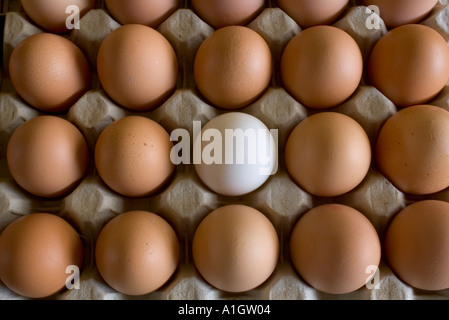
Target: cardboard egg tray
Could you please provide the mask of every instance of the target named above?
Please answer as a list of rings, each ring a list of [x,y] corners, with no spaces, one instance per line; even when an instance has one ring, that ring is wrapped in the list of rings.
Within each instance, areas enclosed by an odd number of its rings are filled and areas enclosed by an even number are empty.
[[[163,190],[149,197],[135,199],[121,196],[107,187],[96,172],[93,157],[94,144],[102,130],[112,122],[130,114],[147,116],[161,124],[169,133],[178,128],[188,129],[192,137],[193,121],[201,121],[203,125],[216,116],[225,112],[207,103],[197,91],[193,76],[193,62],[198,46],[215,30],[197,16],[187,0],[181,1],[180,8],[156,29],[171,42],[179,60],[179,77],[176,91],[166,102],[152,111],[136,113],[125,109],[113,102],[102,89],[95,72],[97,51],[104,37],[120,26],[108,13],[103,1],[97,1],[96,8],[87,13],[80,21],[80,28],[64,35],[81,48],[90,62],[93,80],[90,90],[62,116],[76,125],[85,136],[90,147],[91,159],[88,174],[78,187],[64,198],[42,199],[28,194],[13,181],[6,164],[6,148],[9,137],[20,124],[43,113],[24,102],[16,93],[9,78],[7,65],[12,51],[21,40],[33,34],[43,32],[25,14],[18,0],[4,0],[2,4],[2,19],[4,19],[2,80],[0,98],[0,231],[18,217],[35,212],[47,212],[59,215],[71,223],[80,233],[84,241],[86,257],[82,271],[79,289],[66,290],[51,298],[67,300],[145,299],[162,300],[215,300],[222,299],[307,300],[347,299],[360,300],[408,299],[449,299],[449,290],[433,292],[417,290],[400,281],[389,268],[383,255],[379,271],[380,282],[373,288],[363,287],[352,293],[340,295],[325,294],[312,288],[301,279],[294,269],[289,256],[289,242],[291,229],[299,217],[313,207],[326,203],[339,203],[348,205],[360,211],[373,223],[382,241],[387,224],[394,214],[412,202],[431,198],[449,201],[449,189],[427,197],[407,195],[396,189],[378,170],[373,159],[369,172],[363,182],[351,192],[335,198],[322,198],[313,196],[300,189],[288,176],[284,162],[284,150],[287,136],[299,122],[317,111],[309,109],[297,102],[283,89],[279,72],[279,61],[284,48],[290,39],[302,29],[272,1],[267,1],[264,11],[248,25],[265,39],[271,49],[275,65],[273,77],[270,86],[259,100],[239,111],[256,116],[270,128],[279,130],[279,171],[257,190],[242,197],[226,197],[213,193],[199,180],[192,165],[178,165],[171,181]],[[273,275],[260,286],[248,292],[235,294],[219,291],[205,282],[196,270],[192,258],[191,247],[193,235],[200,221],[213,210],[221,206],[235,203],[249,205],[259,210],[269,218],[277,230],[280,241],[280,257]],[[181,245],[181,255],[179,267],[171,279],[158,291],[139,297],[127,296],[115,291],[104,282],[95,267],[94,250],[97,235],[106,222],[119,214],[130,210],[145,210],[159,214],[174,227]],[[366,68],[362,80],[356,92],[340,106],[325,110],[344,113],[359,122],[366,131],[373,147],[380,128],[384,121],[398,111],[394,104],[368,83]],[[372,13],[358,1],[352,1],[344,15],[333,25],[349,33],[360,46],[365,62],[372,47],[387,31],[381,20],[379,28],[369,29],[366,22]],[[449,42],[449,6],[442,1],[422,23],[434,28]],[[449,110],[449,84],[441,94],[429,103]],[[11,291],[0,282],[0,299],[26,299]]]

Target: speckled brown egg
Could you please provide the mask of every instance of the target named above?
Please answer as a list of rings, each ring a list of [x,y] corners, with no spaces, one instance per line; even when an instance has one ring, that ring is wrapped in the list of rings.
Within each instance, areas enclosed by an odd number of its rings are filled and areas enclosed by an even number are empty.
[[[407,24],[417,23],[424,19],[432,10],[438,2],[438,0],[387,0],[389,1],[381,0],[362,0],[363,4],[367,6],[373,5],[378,7],[380,15],[388,28],[393,28]]]
[[[293,97],[307,107],[318,109],[334,107],[342,103],[352,95],[359,85],[363,70],[363,61],[361,52],[355,40],[346,32],[333,26],[316,26],[304,30],[295,36],[287,45],[282,55],[280,65],[281,76],[284,87]]]
[[[23,8],[29,17],[39,26],[52,33],[64,33],[68,32],[74,28],[76,23],[75,19],[80,19],[90,10],[95,8],[95,0],[20,0]]]
[[[256,32],[246,27],[240,26],[228,26],[217,30],[202,43],[197,52],[194,62],[194,78],[198,89],[204,98],[215,106],[225,109],[238,109],[246,106],[257,99],[267,88],[271,80],[273,65],[270,49],[264,39]]]
[[[66,221],[60,217],[53,214],[43,213],[33,213],[15,220],[5,228],[0,237],[0,278],[7,287],[18,294],[30,298],[46,298],[58,293],[66,288],[66,282],[72,273],[66,273],[68,267],[75,266],[81,273],[83,265],[83,243],[77,231]]]
[[[348,6],[348,0],[334,0],[330,1],[326,0],[279,0],[279,7],[283,10],[302,27],[305,28],[318,25],[328,25],[334,22],[338,18],[339,18]]]
[[[449,203],[438,200],[426,200],[413,203],[402,210],[395,216],[388,227],[384,243],[387,261],[392,270],[402,281],[411,286],[423,290],[445,290],[449,288]]]
[[[104,90],[114,101],[126,108],[136,111],[146,111],[156,108],[172,94],[176,86],[178,74],[178,66],[176,54],[167,39],[155,29],[139,24],[127,24],[113,31],[105,38],[100,47],[97,59],[97,67],[99,79]]]
[[[109,11],[116,20],[123,25],[126,24],[140,24],[155,28],[157,27],[173,13],[179,7],[179,0],[129,0],[125,1],[121,0],[105,0],[105,3]]]
[[[77,127],[65,119],[54,116],[39,116],[20,125],[12,134],[7,144],[7,162],[10,172],[14,179],[22,188],[36,196],[50,198],[66,195],[76,187],[86,174],[89,161],[89,152],[86,140]]]
[[[201,276],[210,284],[220,290],[231,292],[244,292],[258,287],[270,277],[276,267],[279,255],[279,242],[276,230],[267,217],[259,211],[246,205],[228,205],[219,208],[207,215],[198,226],[193,239],[192,247],[194,263]]]
[[[49,33],[42,33],[30,36],[21,41],[13,51],[10,58],[9,65],[9,72],[12,83],[17,92],[24,100],[37,109],[48,112],[58,112],[65,111],[73,105],[90,87],[90,71],[88,62],[82,51],[72,42],[61,36]]]
[[[98,138],[95,149],[95,164],[101,178],[111,189],[123,195],[133,197],[143,197],[154,193],[167,183],[173,173],[175,167],[170,158],[170,154],[173,144],[167,131],[155,121],[141,116],[128,116],[114,122],[104,129]]]
[[[338,196],[352,190],[362,182],[370,167],[371,159],[371,145],[367,134],[358,122],[343,114],[332,112],[323,112],[312,115],[301,122],[294,128],[287,141],[285,152],[285,158],[287,170],[294,181],[305,190],[314,195],[326,197]]]
[[[381,172],[401,191],[413,194],[429,194],[440,191],[449,186],[449,112],[439,107],[428,105],[419,105],[403,109],[388,119],[382,127],[378,136],[376,147],[376,161]]]
[[[166,220],[153,213],[144,211],[129,211],[115,217],[104,226],[97,239],[95,249],[95,261],[99,272],[108,285],[119,292],[129,295],[143,295],[157,290],[169,280],[177,268],[179,261],[180,252],[178,239],[176,233]]]
[[[227,26],[236,25],[245,25],[252,21],[261,12],[264,7],[265,1],[263,0],[247,0],[243,1],[239,0],[229,0],[225,1],[219,0],[192,0],[191,2],[194,9],[205,22],[217,29]]]
[[[449,48],[446,41],[438,32],[427,26],[414,24],[410,24],[395,28],[389,32],[378,41],[373,48],[369,58],[368,72],[371,83],[389,99],[398,106],[403,107],[420,104],[425,104],[435,97],[443,88],[449,79]]]
[[[368,219],[360,212],[348,206],[339,204],[326,204],[314,208],[304,214],[297,222],[292,231],[290,241],[290,253],[293,264],[300,276],[312,287],[323,292],[333,294],[345,294],[358,290],[371,280],[372,271],[378,268],[381,257],[381,244],[376,230]]]

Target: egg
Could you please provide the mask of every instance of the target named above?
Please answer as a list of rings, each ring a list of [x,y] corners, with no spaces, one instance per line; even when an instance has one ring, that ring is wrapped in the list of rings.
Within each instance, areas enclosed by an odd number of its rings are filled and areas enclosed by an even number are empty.
[[[95,0],[20,0],[23,8],[28,16],[39,26],[52,33],[66,33],[73,29],[75,24],[75,19],[79,20],[82,17],[90,10],[95,8]]]
[[[379,0],[362,0],[364,5],[369,6],[373,5],[378,7],[381,17],[388,28],[394,28],[403,25],[417,23],[424,19],[432,10],[438,2],[438,0],[391,0],[387,1]]]
[[[42,111],[51,113],[67,111],[90,87],[90,67],[84,54],[74,43],[59,35],[48,33],[40,33],[28,37],[21,41],[13,50],[9,62],[9,72],[12,83],[18,94],[27,102],[34,107]]]
[[[95,148],[95,162],[98,173],[104,182],[117,193],[131,197],[143,197],[153,194],[164,186],[172,176],[175,167],[170,158],[170,154],[173,144],[167,131],[155,121],[141,116],[134,115],[125,117],[110,124],[103,130],[98,138]]]
[[[302,31],[292,38],[283,51],[280,63],[281,78],[285,88],[294,98],[307,107],[315,109],[321,109],[334,107],[342,103],[352,95],[358,87],[361,80],[363,69],[363,61],[361,52],[355,40],[346,32],[333,26],[315,26]]]
[[[66,272],[67,268],[75,265],[81,273],[84,253],[82,240],[76,230],[66,221],[60,217],[50,213],[33,213],[16,219],[5,228],[0,236],[0,279],[11,291],[28,298],[46,298],[54,295],[65,289],[71,274]]]
[[[179,0],[130,0],[126,1],[120,0],[105,0],[105,3],[109,11],[116,20],[123,25],[126,24],[140,24],[155,28],[157,27],[173,13],[179,7]]]
[[[104,90],[115,102],[128,109],[135,111],[146,111],[156,108],[166,100],[173,92],[177,84],[178,70],[177,58],[173,48],[165,37],[154,29],[143,25],[135,24],[127,24],[113,31],[104,39],[99,49],[97,60],[97,69],[100,82]]]
[[[333,294],[344,294],[354,292],[362,287],[371,280],[372,271],[378,268],[381,257],[381,244],[376,230],[368,219],[360,212],[348,206],[339,204],[325,204],[314,208],[305,213],[295,224],[291,233],[290,244],[290,254],[292,262],[299,275],[312,287],[323,292]]]
[[[263,0],[248,0],[244,1],[236,0],[229,0],[225,1],[219,0],[192,0],[191,2],[194,9],[199,15],[204,20],[213,27],[217,29],[227,26],[236,25],[245,25],[252,21],[261,12],[264,7],[265,1]]]
[[[438,200],[422,200],[409,205],[394,216],[387,230],[384,243],[387,262],[397,276],[408,285],[421,290],[445,290],[449,288],[449,203]]]
[[[264,39],[256,32],[246,27],[240,26],[229,26],[218,29],[201,44],[194,59],[194,79],[199,92],[211,103],[217,107],[229,110],[233,110],[245,107],[257,99],[265,90],[271,81],[273,65],[270,49]]]
[[[195,232],[192,245],[194,264],[201,275],[208,283],[222,291],[233,292],[243,292],[251,290],[259,286],[267,280],[275,270],[279,256],[279,240],[275,229],[268,218],[259,211],[251,207],[243,205],[228,205],[219,208],[208,214],[200,223]]]
[[[54,116],[38,116],[22,124],[12,133],[7,146],[7,162],[10,173],[16,182],[24,189],[34,195],[47,198],[52,198],[66,195],[74,189],[84,177],[87,171],[89,162],[89,152],[87,143],[84,137],[77,127],[65,119]]]
[[[128,211],[117,216],[111,220],[103,227],[98,236],[95,247],[95,260],[98,271],[106,283],[115,290],[124,294],[136,296],[150,293],[160,288],[170,279],[178,267],[180,251],[178,239],[174,230],[166,220],[152,212],[140,211]]]
[[[316,196],[329,197],[341,195],[350,191],[361,183],[369,170],[371,162],[371,146],[368,136],[360,124],[348,116],[334,112],[321,112],[308,117],[297,125],[287,139],[285,154],[286,168],[293,180],[306,191]]]
[[[214,192],[227,196],[240,196],[254,191],[263,185],[277,170],[277,141],[272,133],[261,120],[251,115],[240,112],[230,112],[217,116],[208,122],[194,139],[194,166],[197,174],[203,183]]]
[[[407,193],[424,195],[441,191],[449,186],[449,146],[447,142],[449,138],[449,112],[439,107],[428,105],[419,105],[403,109],[388,119],[383,125],[379,133],[376,145],[376,160],[379,170],[400,190]]]
[[[449,79],[449,48],[445,40],[438,32],[427,26],[414,24],[410,24],[395,28],[382,37],[374,46],[369,57],[368,68],[370,82],[389,99],[399,107],[404,107],[426,103],[439,94]]]
[[[348,6],[348,0],[334,0],[330,1],[326,0],[279,0],[278,6],[284,11],[303,28],[306,28],[318,25],[328,25],[332,23],[340,17]]]

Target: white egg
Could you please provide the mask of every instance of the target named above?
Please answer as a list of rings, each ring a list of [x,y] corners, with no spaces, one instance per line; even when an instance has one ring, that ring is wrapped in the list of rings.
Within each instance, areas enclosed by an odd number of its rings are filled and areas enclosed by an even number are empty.
[[[252,192],[264,184],[277,170],[277,131],[268,129],[264,123],[252,115],[240,112],[231,112],[220,115],[208,122],[194,138],[193,160],[197,174],[204,184],[216,193],[226,196],[239,196]]]

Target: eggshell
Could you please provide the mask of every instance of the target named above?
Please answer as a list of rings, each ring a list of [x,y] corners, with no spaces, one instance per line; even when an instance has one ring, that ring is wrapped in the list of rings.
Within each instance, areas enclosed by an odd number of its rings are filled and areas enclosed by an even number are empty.
[[[415,288],[426,290],[445,290],[449,288],[449,203],[437,200],[424,200],[411,204],[399,212],[393,219],[388,228],[385,239],[385,249],[387,261],[397,276],[407,284]]]
[[[194,9],[200,17],[213,27],[217,29],[227,26],[236,25],[245,25],[254,19],[263,9],[265,2],[264,0],[248,0],[244,1],[236,0],[229,0],[225,1],[219,0],[192,0],[191,2]]]
[[[125,1],[121,0],[105,0],[105,3],[109,11],[116,20],[123,25],[126,24],[140,24],[155,28],[162,22],[168,18],[179,6],[179,0],[129,0]]]
[[[114,122],[104,129],[98,138],[95,149],[95,162],[99,175],[110,188],[123,195],[131,197],[143,197],[154,193],[167,183],[174,171],[174,165],[171,161],[170,154],[173,144],[167,131],[155,121],[141,116],[128,116]]]
[[[99,272],[108,285],[119,292],[129,295],[143,295],[157,290],[171,278],[178,266],[180,250],[177,235],[171,226],[162,218],[154,213],[142,211],[129,211],[115,217],[104,226],[97,239],[95,250],[95,261]]]
[[[262,213],[255,209],[244,205],[228,205],[217,209],[206,216],[199,225],[194,235],[192,246],[193,257],[196,268],[207,282],[220,290],[231,292],[244,292],[256,288],[268,279],[275,269],[279,255],[279,241],[276,231],[270,221]]]
[[[376,147],[376,161],[380,171],[401,191],[413,194],[429,194],[440,191],[449,186],[449,137],[449,112],[439,107],[428,105],[419,105],[403,109],[391,117],[384,123],[378,136]]]
[[[214,118],[203,127],[201,134],[195,137],[194,152],[200,152],[201,159],[195,162],[195,169],[202,182],[212,190],[222,195],[231,196],[239,196],[252,192],[264,184],[277,169],[277,142],[265,124],[255,117],[246,113],[230,112]],[[208,135],[213,132],[213,137]]]
[[[75,24],[74,15],[77,14],[76,19],[80,19],[82,17],[90,10],[95,8],[95,0],[20,0],[24,10],[27,14],[36,24],[50,32],[55,33],[65,33],[71,30],[71,26]],[[76,6],[77,10],[75,11],[68,6]],[[66,22],[68,22],[69,28],[67,28]]]
[[[438,32],[427,26],[414,24],[399,26],[390,31],[376,43],[370,55],[368,69],[370,82],[389,99],[399,107],[403,107],[427,103],[437,95],[444,87],[449,79],[449,48],[445,40]]]
[[[9,65],[9,72],[12,83],[20,96],[27,102],[37,109],[48,112],[60,112],[65,111],[73,105],[90,87],[90,71],[88,62],[84,54],[75,44],[63,37],[58,35],[47,33],[40,33],[28,37],[21,41],[13,51],[10,58]]]
[[[178,74],[178,66],[176,54],[168,41],[157,31],[147,26],[136,24],[127,24],[113,31],[104,39],[99,49],[97,60],[98,75],[102,86],[108,95],[119,104],[126,108],[136,111],[147,111],[156,108],[171,95],[176,86]]]
[[[218,107],[226,109],[237,109],[246,106],[255,100],[263,93],[270,83],[273,69],[271,53],[266,41],[256,32],[246,27],[238,26],[228,26],[217,30],[202,43],[197,52],[194,62],[194,79],[200,93],[210,102]]]
[[[68,266],[76,266],[81,272],[83,260],[83,244],[80,237],[74,228],[67,222],[58,216],[46,213],[36,213],[18,218],[6,227],[0,236],[0,278],[5,285],[17,294],[30,298],[45,298],[58,293],[65,288],[67,280],[72,273],[65,273]]]
[[[281,58],[280,67],[281,76],[284,87],[294,98],[306,106],[315,109],[321,109],[334,107],[342,103],[353,94],[359,85],[363,70],[363,61],[361,52],[356,42],[349,34],[342,30],[331,26],[316,26],[304,30],[291,39],[285,48]]]
[[[306,28],[318,25],[329,25],[339,18],[348,6],[348,0],[334,0],[330,1],[326,0],[278,0],[279,7],[283,10],[302,27]]]
[[[290,253],[293,264],[301,277],[315,289],[332,294],[344,294],[358,290],[371,280],[372,273],[371,268],[378,268],[381,257],[381,244],[377,232],[369,220],[360,212],[348,206],[339,204],[326,204],[314,208],[303,215],[295,225],[291,233],[290,246]]]
[[[22,124],[14,131],[9,140],[7,148],[7,162],[9,170],[15,181],[28,192],[41,197],[57,197],[65,195],[74,189],[86,174],[89,161],[89,151],[85,138],[77,128],[67,120],[54,116],[39,116]]]
[[[424,19],[432,10],[438,2],[438,0],[391,0],[387,1],[381,0],[362,0],[362,3],[367,6],[373,5],[378,7],[380,15],[388,28],[394,28],[403,25],[417,23]]]
[[[287,141],[285,152],[285,157],[287,170],[294,181],[309,193],[319,196],[328,197],[337,196],[350,191],[360,184],[368,172],[371,161],[371,147],[369,139],[363,128],[353,119],[343,114],[332,112],[323,112],[312,115],[301,122],[294,128]]]

